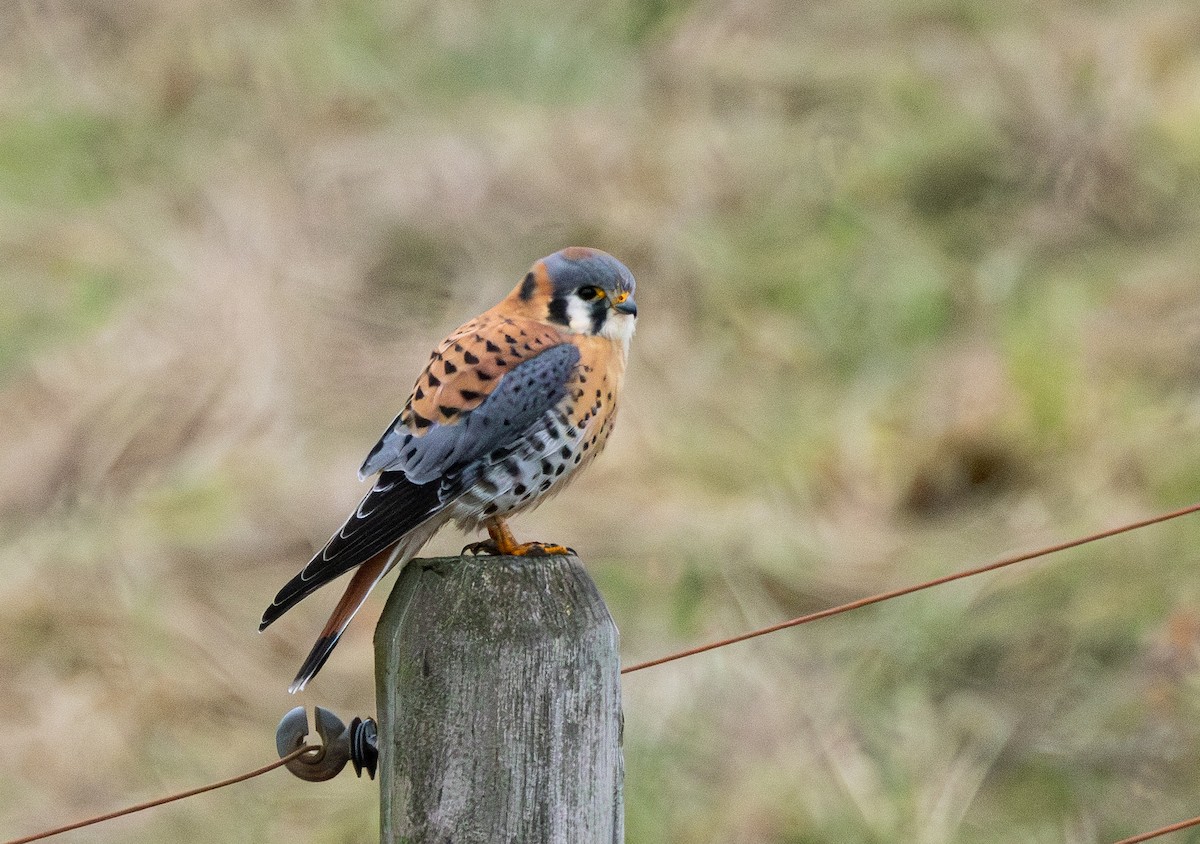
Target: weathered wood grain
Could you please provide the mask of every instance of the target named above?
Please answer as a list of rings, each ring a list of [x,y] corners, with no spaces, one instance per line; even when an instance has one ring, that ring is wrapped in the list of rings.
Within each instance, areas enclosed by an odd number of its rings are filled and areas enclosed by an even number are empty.
[[[623,841],[620,679],[616,628],[599,594],[578,558],[459,557],[414,561],[402,573],[378,625],[375,637],[381,781],[381,841],[385,844],[468,844]]]

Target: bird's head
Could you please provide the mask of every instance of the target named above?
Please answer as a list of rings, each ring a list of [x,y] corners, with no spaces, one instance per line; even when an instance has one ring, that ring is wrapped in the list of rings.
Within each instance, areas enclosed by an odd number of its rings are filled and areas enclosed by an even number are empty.
[[[638,309],[634,299],[635,281],[630,271],[619,261],[601,250],[581,247],[568,247],[536,262],[509,296],[521,309],[532,317],[572,333],[601,336],[627,343],[633,333]]]

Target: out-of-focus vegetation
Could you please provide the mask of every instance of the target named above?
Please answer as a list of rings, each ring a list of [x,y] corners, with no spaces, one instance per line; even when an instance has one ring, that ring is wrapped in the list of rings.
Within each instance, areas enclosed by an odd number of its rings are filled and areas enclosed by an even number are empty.
[[[254,632],[261,608],[358,499],[354,468],[401,403],[433,341],[504,294],[533,259],[572,242],[610,250],[635,270],[642,314],[621,423],[609,453],[568,494],[517,522],[522,534],[580,548],[615,613],[630,661],[1200,499],[1200,8],[1189,2],[890,0],[545,3],[264,0],[22,0],[0,4],[0,709],[8,739],[0,779],[0,833],[12,836],[253,767],[271,757],[274,723],[295,702],[283,692],[335,596],[316,596],[261,637]],[[627,838],[632,842],[1104,842],[1200,812],[1200,523],[1193,518],[626,678]],[[368,842],[376,836],[376,789],[350,777],[313,787],[281,774],[73,835],[89,841]],[[350,715],[373,711],[370,639],[382,596],[365,610],[303,701]],[[466,539],[447,531],[429,551],[455,551]]]

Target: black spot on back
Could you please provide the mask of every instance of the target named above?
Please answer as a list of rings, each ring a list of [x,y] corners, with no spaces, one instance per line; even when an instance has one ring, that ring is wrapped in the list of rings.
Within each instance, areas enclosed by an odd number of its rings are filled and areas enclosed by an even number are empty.
[[[474,365],[479,363],[479,358],[470,352],[468,351],[464,353],[464,362],[469,365]]]

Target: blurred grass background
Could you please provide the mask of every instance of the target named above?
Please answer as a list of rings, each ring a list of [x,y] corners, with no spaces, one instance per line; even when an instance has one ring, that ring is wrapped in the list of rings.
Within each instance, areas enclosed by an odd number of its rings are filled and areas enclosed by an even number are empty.
[[[257,0],[16,0],[0,7],[0,709],[10,743],[0,774],[0,835],[14,836],[252,768],[273,757],[273,726],[294,701],[284,690],[335,597],[322,592],[259,637],[260,609],[359,499],[354,469],[403,400],[433,342],[507,292],[533,259],[571,243],[606,248],[635,270],[642,314],[621,421],[609,452],[571,492],[518,521],[521,534],[579,548],[611,605],[629,662],[1200,499],[1200,8],[1184,0],[983,3],[970,0],[612,0],[598,3]],[[626,678],[627,839],[632,842],[1105,842],[1200,812],[1200,523],[1193,518]],[[377,790],[348,776],[316,787],[280,774],[72,835],[71,841],[359,842],[377,839]],[[301,703],[326,705],[346,717],[374,711],[370,646],[378,595]],[[467,540],[447,530],[429,553],[454,552]]]

